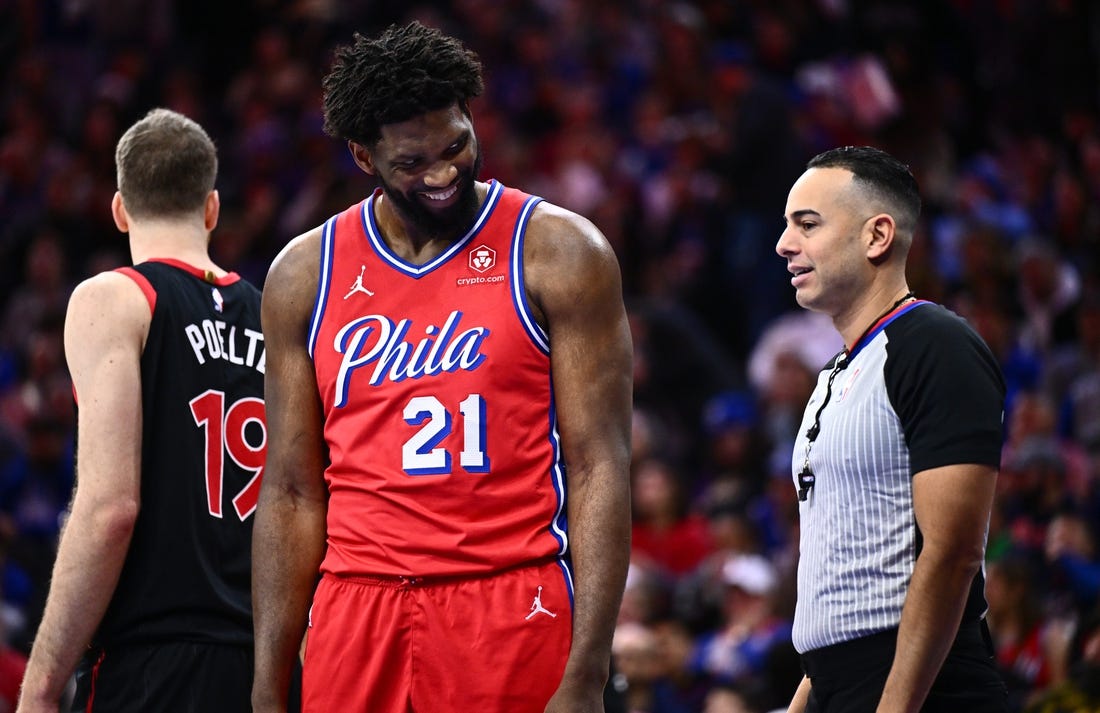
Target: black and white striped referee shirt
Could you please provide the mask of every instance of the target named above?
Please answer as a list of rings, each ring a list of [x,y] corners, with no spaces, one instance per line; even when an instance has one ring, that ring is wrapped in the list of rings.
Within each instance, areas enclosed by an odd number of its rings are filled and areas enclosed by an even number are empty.
[[[919,300],[905,304],[883,317],[852,349],[845,368],[837,374],[808,458],[816,480],[806,500],[800,503],[800,553],[797,603],[792,636],[794,647],[801,653],[897,627],[921,541],[915,518],[911,485],[913,474],[945,465],[973,463],[999,467],[1005,386],[998,364],[986,345],[964,320],[941,306]],[[792,470],[797,485],[809,444],[806,434],[825,395],[829,375],[843,354],[824,367],[808,404],[793,451]],[[963,620],[977,619],[985,612],[984,577],[979,571],[971,590]]]

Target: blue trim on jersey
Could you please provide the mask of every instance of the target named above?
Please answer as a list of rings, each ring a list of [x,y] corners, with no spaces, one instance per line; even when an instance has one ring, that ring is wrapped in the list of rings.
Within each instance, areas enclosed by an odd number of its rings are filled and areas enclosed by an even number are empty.
[[[480,210],[472,228],[460,239],[435,258],[422,265],[414,265],[394,254],[381,237],[375,219],[373,208],[375,196],[371,196],[363,205],[361,216],[365,233],[372,247],[381,260],[400,272],[414,278],[418,278],[435,270],[468,245],[487,221],[496,205],[503,190],[503,186],[495,180],[490,180],[486,199]]]
[[[560,547],[558,555],[563,557],[568,551],[569,547],[567,527],[567,515],[565,511],[566,497],[566,472],[561,450],[561,441],[557,426],[555,397],[551,386],[550,406],[548,415],[549,421],[549,433],[548,437],[552,447],[553,459],[550,471],[553,486],[558,500],[556,512],[549,525],[549,529],[551,533],[559,543]]]
[[[562,571],[567,586],[570,608],[573,609],[574,605],[574,590],[573,575],[570,562],[564,558],[559,558],[557,562]]]
[[[308,338],[307,347],[310,358],[313,360],[317,337],[327,304],[327,298],[333,260],[335,224],[338,216],[334,216],[325,223],[322,234],[319,275],[317,293],[315,300]]]
[[[855,345],[852,351],[846,359],[850,362],[868,344],[882,331],[890,324],[899,317],[913,309],[923,304],[932,304],[926,300],[917,300],[902,307],[880,323],[877,327],[866,335],[859,343]]]
[[[531,213],[535,207],[543,199],[532,196],[524,204],[517,219],[511,246],[511,290],[514,308],[526,332],[539,349],[546,354],[550,353],[549,337],[531,314],[526,298],[525,283],[523,269],[523,252],[526,229]]]

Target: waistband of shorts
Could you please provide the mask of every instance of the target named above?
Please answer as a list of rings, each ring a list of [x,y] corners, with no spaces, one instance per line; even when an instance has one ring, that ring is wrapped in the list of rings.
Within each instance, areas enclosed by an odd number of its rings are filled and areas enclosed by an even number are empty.
[[[886,655],[893,657],[898,631],[896,627],[862,637],[808,651],[800,655],[803,671],[810,679],[823,675],[829,676],[831,672],[847,670],[863,661],[872,661]]]
[[[484,572],[478,572],[462,574],[447,574],[443,575],[423,574],[393,575],[389,574],[345,574],[326,572],[322,574],[322,578],[335,582],[344,582],[394,588],[427,586],[485,579],[520,570],[540,567],[561,562],[563,558],[556,556],[549,556],[507,567]]]
[[[898,628],[894,627],[873,634],[806,652],[800,655],[803,672],[810,678],[821,675],[831,677],[834,672],[842,673],[866,662],[879,661],[883,656],[893,660],[897,644]],[[974,619],[962,622],[952,645],[952,650],[959,646],[970,647],[984,647],[991,644],[985,619]]]
[[[102,644],[94,643],[87,648],[79,661],[86,668],[90,668],[107,657],[113,658],[133,655],[146,657],[150,651],[169,649],[196,648],[211,651],[237,650],[251,653],[255,647],[249,642],[237,642],[179,639],[164,639],[153,641],[128,641],[121,643]]]

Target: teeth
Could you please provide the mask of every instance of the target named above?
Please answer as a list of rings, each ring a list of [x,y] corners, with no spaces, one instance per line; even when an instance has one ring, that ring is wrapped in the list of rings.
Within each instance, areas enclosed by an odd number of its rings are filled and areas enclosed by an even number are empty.
[[[427,199],[435,201],[445,201],[455,194],[458,188],[457,184],[442,193],[425,193],[423,194]]]

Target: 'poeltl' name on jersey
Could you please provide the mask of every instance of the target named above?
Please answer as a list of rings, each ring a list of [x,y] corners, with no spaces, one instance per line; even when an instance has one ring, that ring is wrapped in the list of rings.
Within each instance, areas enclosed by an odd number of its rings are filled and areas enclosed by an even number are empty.
[[[246,327],[238,333],[237,325],[229,325],[225,321],[205,319],[198,324],[188,324],[184,329],[199,364],[204,364],[207,358],[224,360],[234,364],[254,368],[262,374],[265,370],[266,352],[262,333]]]
[[[408,318],[395,323],[384,315],[367,315],[348,322],[339,330],[334,339],[333,347],[336,352],[343,355],[337,377],[335,408],[346,405],[349,382],[354,372],[364,366],[374,365],[369,381],[370,385],[377,386],[387,378],[395,382],[448,372],[475,369],[486,359],[480,348],[491,333],[486,327],[473,327],[460,332],[459,327],[463,312],[456,310],[451,312],[441,328],[428,324],[423,331],[425,336],[415,343],[405,340],[413,323]]]

